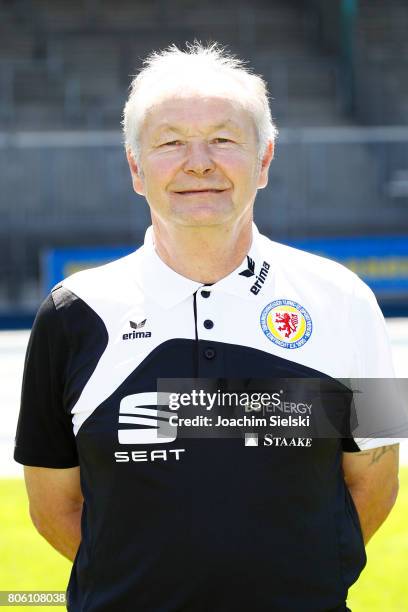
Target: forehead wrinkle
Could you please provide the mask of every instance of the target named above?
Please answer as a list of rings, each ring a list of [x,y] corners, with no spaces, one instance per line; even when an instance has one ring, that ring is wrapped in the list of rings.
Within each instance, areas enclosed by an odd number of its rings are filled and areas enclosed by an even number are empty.
[[[184,127],[174,124],[165,121],[156,128],[153,133],[155,135],[159,135],[164,132],[172,132],[182,134],[187,134],[190,130],[189,128],[185,129]],[[241,128],[234,122],[229,119],[219,123],[208,125],[208,131],[212,132],[224,128],[230,128],[238,132],[242,132]]]

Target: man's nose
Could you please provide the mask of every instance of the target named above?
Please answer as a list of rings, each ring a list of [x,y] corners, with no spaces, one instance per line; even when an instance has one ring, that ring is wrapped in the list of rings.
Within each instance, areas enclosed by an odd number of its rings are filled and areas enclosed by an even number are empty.
[[[215,165],[211,155],[210,149],[208,144],[203,142],[196,142],[187,144],[187,159],[184,166],[184,171],[191,174],[202,175],[207,175],[214,171]]]

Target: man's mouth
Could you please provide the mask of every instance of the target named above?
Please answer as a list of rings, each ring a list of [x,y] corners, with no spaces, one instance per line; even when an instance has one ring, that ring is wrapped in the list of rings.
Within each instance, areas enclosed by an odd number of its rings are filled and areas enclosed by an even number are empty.
[[[177,194],[184,195],[191,195],[217,193],[221,193],[226,190],[224,189],[202,189],[198,190],[194,190],[176,191]]]

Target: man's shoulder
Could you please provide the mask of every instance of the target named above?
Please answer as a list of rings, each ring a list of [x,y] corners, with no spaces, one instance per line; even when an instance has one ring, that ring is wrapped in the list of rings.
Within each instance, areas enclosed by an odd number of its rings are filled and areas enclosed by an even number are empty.
[[[48,297],[54,307],[54,311],[60,311],[68,315],[69,319],[81,317],[90,309],[96,313],[109,313],[118,301],[129,303],[135,299],[135,294],[140,292],[138,280],[141,268],[140,261],[140,249],[130,254],[105,264],[99,266],[78,271],[63,279],[52,288]]]
[[[68,294],[79,296],[84,295],[105,296],[114,295],[115,291],[135,280],[139,267],[140,253],[140,249],[127,255],[110,262],[94,267],[81,270],[70,275],[54,286],[51,291],[55,303],[57,307],[63,302],[67,303],[74,298],[69,298]]]
[[[287,278],[296,278],[298,285],[299,279],[303,283],[309,283],[311,287],[332,289],[338,288],[341,292],[351,292],[355,290],[356,285],[366,285],[356,274],[345,266],[329,258],[306,251],[274,241],[261,234],[260,239],[261,249],[264,257],[269,260],[271,265],[277,272],[281,271]]]
[[[136,264],[140,249],[127,255],[104,264],[89,268],[84,269],[74,273],[65,278],[60,284],[66,286],[84,282],[100,282],[101,278],[107,280],[105,281],[114,280],[119,274],[120,276],[129,272],[130,268]]]

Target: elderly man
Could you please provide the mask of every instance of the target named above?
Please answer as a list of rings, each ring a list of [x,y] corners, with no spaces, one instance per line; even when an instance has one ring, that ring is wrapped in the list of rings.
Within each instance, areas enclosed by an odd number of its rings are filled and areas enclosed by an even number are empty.
[[[354,274],[334,262],[274,243],[259,233],[252,220],[256,190],[266,187],[276,133],[271,118],[264,81],[218,47],[195,44],[182,51],[174,47],[151,55],[134,81],[124,114],[126,150],[135,192],[147,199],[153,221],[139,250],[108,265],[74,274],[55,287],[38,311],[27,353],[15,459],[24,464],[32,520],[41,534],[58,550],[74,562],[68,589],[68,610],[73,612],[220,611],[324,612],[346,610],[347,591],[366,563],[365,545],[387,516],[397,497],[398,448],[396,439],[313,439],[276,437],[270,431],[256,448],[246,448],[242,438],[178,437],[157,394],[159,378],[208,379],[295,377],[347,378],[392,376],[392,369],[384,322],[372,293]]]

